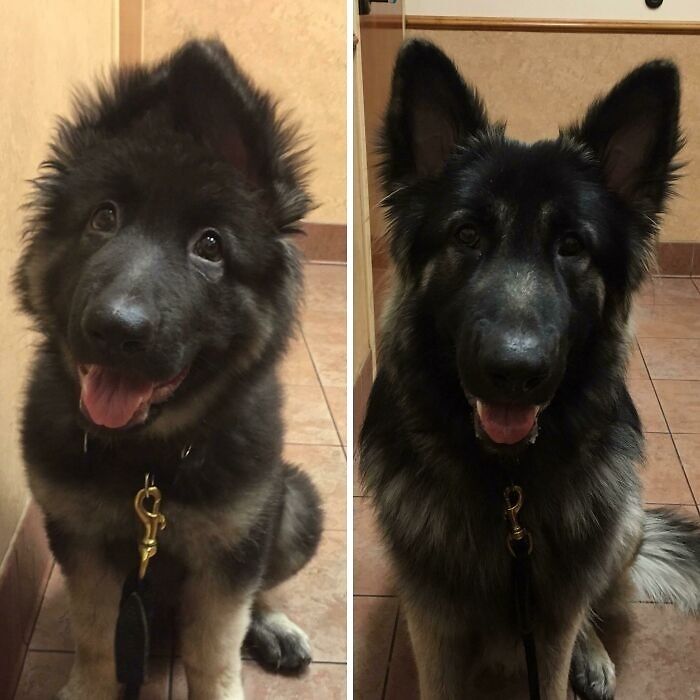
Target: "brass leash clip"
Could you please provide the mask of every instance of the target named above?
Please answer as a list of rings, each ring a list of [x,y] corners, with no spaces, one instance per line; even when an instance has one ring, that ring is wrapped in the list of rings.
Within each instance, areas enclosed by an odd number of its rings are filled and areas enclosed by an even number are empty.
[[[144,579],[150,560],[157,552],[157,538],[158,532],[166,527],[166,517],[160,512],[161,492],[154,484],[153,479],[150,474],[146,474],[143,488],[136,495],[134,502],[134,507],[137,515],[144,525],[145,533],[139,545],[140,558],[139,579]],[[152,507],[150,511],[146,504],[146,499],[153,499]]]
[[[523,504],[523,494],[521,486],[513,485],[506,488],[504,492],[504,497],[506,506],[504,512],[505,517],[509,525],[509,532],[507,538],[507,545],[511,555],[516,556],[513,547],[513,541],[518,542],[523,540],[527,541],[529,555],[532,551],[533,545],[532,538],[528,530],[521,526],[518,520],[518,516]]]

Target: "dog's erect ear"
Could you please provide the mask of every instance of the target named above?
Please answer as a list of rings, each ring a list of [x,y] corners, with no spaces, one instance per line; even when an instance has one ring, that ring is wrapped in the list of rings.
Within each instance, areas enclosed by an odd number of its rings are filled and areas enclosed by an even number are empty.
[[[476,92],[464,82],[452,61],[434,45],[424,40],[412,40],[403,46],[398,56],[394,70],[391,97],[382,132],[382,147],[385,154],[384,177],[388,184],[436,175],[442,170],[448,157],[456,145],[472,134],[487,127],[488,121],[484,107]]]
[[[277,117],[274,103],[267,94],[256,89],[236,65],[223,43],[216,40],[188,42],[173,54],[167,65],[167,89],[176,127],[191,133],[238,170],[253,187],[266,193],[275,200],[272,204],[282,205],[283,217],[293,221],[304,215],[309,208],[310,201],[303,189],[304,173],[301,168],[301,155],[292,151],[296,146],[296,132]]]
[[[677,67],[669,61],[654,61],[639,66],[614,87],[607,96],[594,102],[582,122],[571,129],[569,134],[592,149],[602,165],[606,185],[631,205],[640,207],[647,213],[658,213],[662,208],[677,169],[672,160],[683,144],[679,129],[680,83]]]

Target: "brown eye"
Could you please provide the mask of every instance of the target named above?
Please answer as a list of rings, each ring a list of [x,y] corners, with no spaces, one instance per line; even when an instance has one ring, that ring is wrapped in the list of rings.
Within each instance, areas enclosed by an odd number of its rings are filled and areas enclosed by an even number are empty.
[[[570,257],[580,255],[584,250],[583,244],[577,236],[570,234],[562,238],[559,242],[557,251],[558,255],[565,257]]]
[[[461,226],[456,230],[455,234],[458,240],[463,244],[470,248],[475,249],[479,247],[481,240],[480,235],[474,227],[470,226]]]
[[[118,215],[116,205],[111,202],[106,202],[99,205],[93,214],[90,221],[90,225],[93,230],[106,233],[114,232],[118,226]]]
[[[202,234],[193,247],[193,251],[195,255],[211,262],[220,262],[223,258],[221,241],[218,232],[213,229],[206,229]]]

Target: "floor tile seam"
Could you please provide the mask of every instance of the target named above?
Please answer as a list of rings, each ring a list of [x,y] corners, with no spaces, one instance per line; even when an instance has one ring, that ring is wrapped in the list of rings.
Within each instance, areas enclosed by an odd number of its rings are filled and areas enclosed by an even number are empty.
[[[332,410],[315,360],[307,340],[305,332],[302,327],[302,338],[309,354],[315,372],[318,380],[324,400],[334,428],[340,442],[342,445],[342,437],[335,417]]]
[[[655,397],[663,418],[665,424],[667,429],[667,434],[671,432],[669,423],[667,419],[662,405],[655,386],[653,380],[649,379]],[[637,347],[641,355],[647,374],[649,374],[649,369],[646,360],[643,355],[639,341],[638,335],[635,340],[636,340]]]

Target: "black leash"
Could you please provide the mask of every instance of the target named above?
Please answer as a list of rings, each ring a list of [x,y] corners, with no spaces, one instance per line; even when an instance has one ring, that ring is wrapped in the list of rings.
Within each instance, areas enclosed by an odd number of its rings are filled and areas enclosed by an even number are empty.
[[[139,579],[138,570],[134,569],[129,575],[124,583],[115,634],[115,660],[117,681],[124,686],[124,700],[138,700],[141,687],[147,676],[150,645],[150,632],[154,608],[153,591],[147,578]]]
[[[157,538],[159,531],[165,528],[166,523],[165,516],[160,512],[161,492],[156,486],[152,474],[146,474],[143,488],[138,491],[134,500],[135,513],[143,525],[144,533],[138,546],[140,563],[127,577],[123,585],[115,633],[114,650],[117,681],[124,686],[124,700],[138,700],[141,688],[147,678],[152,626],[155,603],[155,593],[147,575],[149,562],[157,553]],[[89,447],[88,432],[83,435],[83,459],[88,468],[95,457]],[[188,444],[179,453],[180,462],[186,460],[192,452],[192,444]]]
[[[506,542],[509,551],[513,558],[513,577],[515,596],[515,607],[517,624],[524,648],[527,671],[530,700],[540,700],[540,689],[535,640],[532,628],[531,603],[532,597],[531,574],[531,556],[533,546],[532,535],[518,522],[518,515],[523,503],[523,492],[519,486],[511,485],[504,490],[505,516],[510,526]]]
[[[115,660],[117,681],[124,686],[124,700],[138,700],[141,688],[147,677],[150,648],[150,634],[154,609],[154,592],[147,576],[148,564],[157,552],[157,533],[164,528],[166,523],[164,515],[160,512],[161,494],[148,473],[145,478],[144,488],[139,491],[134,500],[134,508],[144,527],[144,535],[139,545],[140,563],[127,577],[123,587],[115,634]]]

